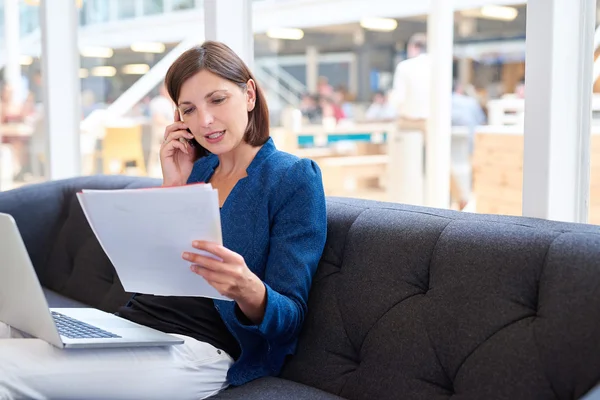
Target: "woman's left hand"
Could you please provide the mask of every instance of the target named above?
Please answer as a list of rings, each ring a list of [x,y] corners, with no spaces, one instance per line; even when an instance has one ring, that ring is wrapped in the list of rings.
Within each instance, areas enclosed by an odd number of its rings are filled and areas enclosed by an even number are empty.
[[[263,283],[247,266],[242,256],[216,243],[203,241],[194,241],[193,247],[211,254],[219,258],[219,260],[196,253],[184,253],[183,258],[192,263],[191,270],[202,277],[221,294],[235,301],[243,312],[252,322],[257,324],[261,322],[264,316],[266,297],[266,289]]]

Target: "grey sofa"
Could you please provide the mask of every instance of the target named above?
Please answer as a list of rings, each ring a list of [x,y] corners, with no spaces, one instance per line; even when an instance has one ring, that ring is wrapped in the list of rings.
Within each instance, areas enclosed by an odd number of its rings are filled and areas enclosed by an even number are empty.
[[[221,393],[215,399],[331,399],[340,397],[353,399],[571,399],[598,394],[592,390],[600,380],[600,227],[513,217],[490,216],[350,199],[328,198],[328,240],[310,295],[309,310],[296,355],[290,358],[280,376],[261,379]],[[131,296],[124,292],[112,267],[89,228],[74,194],[83,188],[118,188],[155,186],[159,182],[141,178],[96,176],[44,183],[0,193],[0,211],[12,214],[16,219],[37,272],[52,306],[91,306],[113,312]]]

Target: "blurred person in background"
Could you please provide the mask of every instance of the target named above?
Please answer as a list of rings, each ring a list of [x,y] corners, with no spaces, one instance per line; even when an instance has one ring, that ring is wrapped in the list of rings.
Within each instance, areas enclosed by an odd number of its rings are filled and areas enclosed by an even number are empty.
[[[305,93],[302,97],[300,106],[300,110],[303,116],[307,119],[309,123],[314,124],[320,122],[322,117],[322,111],[319,106],[317,96],[312,95]]]
[[[29,87],[30,90],[33,94],[34,100],[36,104],[43,102],[43,85],[41,72],[39,70],[35,70],[32,77]]]
[[[319,104],[321,111],[322,115],[322,119],[334,119],[336,123],[345,118],[345,115],[340,105],[336,103],[332,97],[322,96],[320,99]]]
[[[389,102],[384,92],[378,90],[373,96],[372,102],[367,110],[365,115],[365,119],[369,121],[389,121],[396,120],[397,114],[395,107]]]
[[[476,127],[486,123],[486,118],[482,108],[478,100],[475,98],[467,94],[467,90],[459,83],[455,81],[453,85],[452,102],[452,125],[465,127],[468,129],[469,139],[469,151],[472,155],[473,145],[473,140]]]
[[[393,103],[397,109],[400,129],[415,130],[425,133],[428,119],[430,115],[431,67],[431,61],[427,51],[427,36],[421,32],[412,36],[409,40],[407,47],[407,53],[408,59],[400,62],[396,67],[393,79],[393,88],[391,94]]]
[[[344,85],[339,85],[336,89],[333,94],[333,99],[336,104],[338,104],[342,111],[345,119],[350,119],[354,118],[354,105],[353,103],[354,99],[352,95],[348,91]]]
[[[135,104],[135,106],[131,109],[130,114],[131,117],[141,119],[143,120],[151,117],[150,108],[151,96],[144,96],[139,102]]]
[[[88,89],[82,92],[81,94],[82,110],[83,118],[87,118],[93,111],[104,108],[103,104],[97,102],[95,94],[92,90]]]
[[[35,119],[38,110],[36,106],[35,96],[33,92],[30,91],[27,96],[22,106],[21,111],[21,115],[24,122],[26,122],[32,119]]]
[[[317,84],[317,92],[319,96],[326,97],[330,97],[332,96],[334,91],[332,86],[328,83],[328,78],[324,76],[319,76]]]
[[[5,82],[0,95],[0,124],[13,125],[9,130],[15,129],[20,132],[20,126],[24,121],[23,108],[23,104],[14,97],[13,87],[9,84]],[[26,141],[19,136],[9,138],[5,138],[7,147],[13,155],[13,168],[15,180],[22,180],[25,168],[28,164],[28,155],[26,149]]]
[[[396,67],[393,80],[392,100],[398,114],[398,129],[403,130],[422,131],[424,144],[427,147],[427,125],[431,108],[431,59],[427,51],[427,36],[423,33],[417,33],[410,38],[407,47],[407,53],[408,59],[400,62]],[[450,193],[452,201],[461,210],[468,204],[467,195],[462,191],[454,174],[451,172]]]
[[[525,97],[525,80],[523,79],[521,79],[517,85],[515,89],[515,93],[516,97],[520,99],[524,99]]]

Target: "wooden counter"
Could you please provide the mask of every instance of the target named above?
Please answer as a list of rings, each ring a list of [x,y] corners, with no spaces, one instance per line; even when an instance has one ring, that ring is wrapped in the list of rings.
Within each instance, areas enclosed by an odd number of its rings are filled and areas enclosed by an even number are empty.
[[[523,150],[524,140],[522,128],[516,127],[499,127],[487,126],[479,129],[475,137],[473,160],[473,192],[476,202],[476,212],[481,213],[515,215],[522,215]],[[600,129],[596,128],[592,134],[591,147],[591,182],[589,223],[600,224]]]

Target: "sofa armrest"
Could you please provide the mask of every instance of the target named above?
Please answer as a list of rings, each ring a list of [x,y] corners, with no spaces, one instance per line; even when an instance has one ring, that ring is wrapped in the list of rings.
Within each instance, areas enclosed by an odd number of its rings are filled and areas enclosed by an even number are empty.
[[[266,400],[295,399],[293,400],[340,400],[342,398],[312,387],[280,378],[270,377],[266,377],[253,381],[242,386],[231,388],[224,391],[217,395],[210,398],[212,400],[232,400],[243,399]]]

